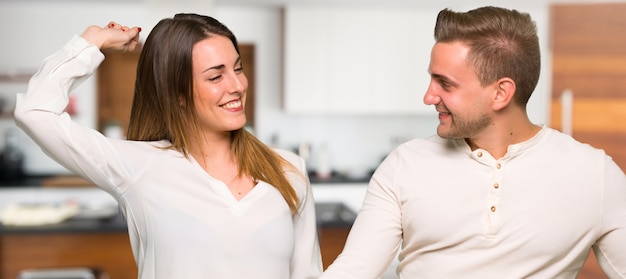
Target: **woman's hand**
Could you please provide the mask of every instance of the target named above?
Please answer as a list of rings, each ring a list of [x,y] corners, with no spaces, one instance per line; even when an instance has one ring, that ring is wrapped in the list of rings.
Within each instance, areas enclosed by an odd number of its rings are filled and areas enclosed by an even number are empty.
[[[138,43],[140,27],[135,27],[129,28],[128,26],[124,26],[114,22],[110,22],[106,27],[90,26],[80,35],[90,43],[95,45],[102,50],[108,49],[112,49],[124,51],[132,51]]]

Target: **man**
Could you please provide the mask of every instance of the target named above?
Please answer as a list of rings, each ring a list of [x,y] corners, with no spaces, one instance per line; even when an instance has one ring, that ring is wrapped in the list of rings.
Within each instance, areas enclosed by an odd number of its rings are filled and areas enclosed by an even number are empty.
[[[540,54],[536,26],[528,14],[496,7],[483,7],[464,13],[455,12],[445,9],[439,13],[435,28],[435,44],[432,50],[429,68],[431,81],[423,101],[434,106],[439,113],[437,136],[407,142],[392,152],[378,168],[370,182],[365,200],[351,231],[343,252],[321,278],[379,278],[400,249],[397,272],[401,278],[575,278],[592,248],[606,274],[613,278],[626,278],[626,176],[605,152],[577,141],[549,127],[532,124],[527,115],[526,105],[538,81],[540,69]]]

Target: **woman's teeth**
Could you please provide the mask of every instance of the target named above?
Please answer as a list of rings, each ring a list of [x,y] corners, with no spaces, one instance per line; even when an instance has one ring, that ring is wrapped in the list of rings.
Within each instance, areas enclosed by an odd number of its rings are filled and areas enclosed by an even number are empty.
[[[235,101],[229,102],[223,105],[224,108],[229,109],[236,108],[241,106],[241,100],[237,100]]]

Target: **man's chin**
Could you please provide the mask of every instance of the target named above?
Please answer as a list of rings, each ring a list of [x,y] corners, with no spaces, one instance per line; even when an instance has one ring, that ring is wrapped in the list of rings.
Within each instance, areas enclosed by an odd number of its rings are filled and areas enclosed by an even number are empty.
[[[447,139],[461,139],[466,138],[462,136],[454,133],[454,132],[451,131],[446,129],[442,129],[441,125],[437,130],[437,135],[442,138]]]
[[[449,130],[445,127],[444,127],[440,124],[437,128],[437,135],[442,138],[449,139],[450,139],[450,134]]]

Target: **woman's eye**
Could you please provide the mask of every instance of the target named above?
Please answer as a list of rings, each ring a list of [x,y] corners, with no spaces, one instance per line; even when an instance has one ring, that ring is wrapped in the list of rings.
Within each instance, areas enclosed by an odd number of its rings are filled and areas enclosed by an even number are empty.
[[[223,76],[221,75],[217,75],[219,76],[215,76],[208,78],[208,80],[213,82],[214,81],[220,80],[219,79]]]
[[[234,71],[238,73],[243,72],[243,66],[237,66],[239,67],[235,67],[234,70]]]

